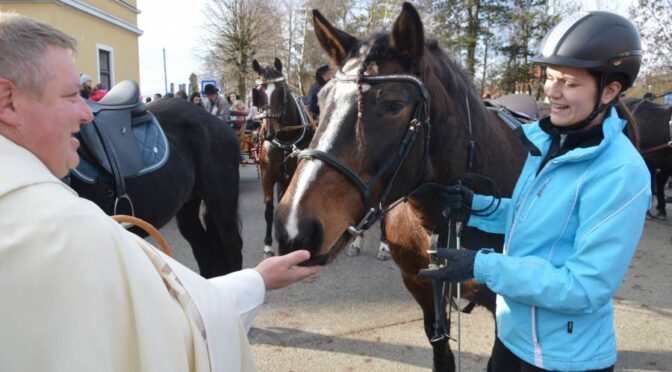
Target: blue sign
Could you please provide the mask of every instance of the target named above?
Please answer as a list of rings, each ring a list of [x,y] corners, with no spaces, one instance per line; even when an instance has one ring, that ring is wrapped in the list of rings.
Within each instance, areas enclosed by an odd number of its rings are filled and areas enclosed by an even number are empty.
[[[208,84],[212,84],[213,86],[217,87],[217,81],[215,80],[201,80],[200,85],[200,90],[201,94],[203,94],[205,86]]]
[[[664,104],[668,105],[672,105],[672,93],[668,94],[664,97]]]

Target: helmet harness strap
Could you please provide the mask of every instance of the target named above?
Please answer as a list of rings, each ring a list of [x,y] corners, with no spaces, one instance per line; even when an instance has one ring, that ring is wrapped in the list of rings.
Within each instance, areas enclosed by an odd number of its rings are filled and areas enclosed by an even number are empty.
[[[606,104],[601,104],[602,93],[607,84],[606,83],[607,77],[605,73],[600,73],[599,76],[598,87],[596,95],[596,101],[593,109],[591,113],[583,120],[571,126],[565,127],[565,129],[571,130],[575,131],[584,129],[602,112],[613,104],[616,99],[616,97]]]

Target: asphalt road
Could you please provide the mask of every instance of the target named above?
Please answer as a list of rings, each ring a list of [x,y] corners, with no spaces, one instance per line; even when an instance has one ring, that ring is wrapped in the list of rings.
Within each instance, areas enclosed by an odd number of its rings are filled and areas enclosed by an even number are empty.
[[[424,335],[420,308],[404,288],[396,265],[390,261],[380,262],[376,258],[379,231],[372,231],[366,239],[366,246],[359,257],[341,256],[312,280],[269,293],[249,335],[258,369],[262,371],[300,372],[305,371],[428,371],[432,365],[431,349]],[[672,371],[672,287],[669,280],[672,275],[672,221],[647,221],[645,233],[625,280],[615,298],[619,358],[616,371]],[[260,186],[254,164],[240,167],[241,175],[240,211],[243,223],[244,267],[253,267],[263,258],[264,212]],[[484,371],[494,337],[494,322],[491,315],[478,307],[472,314],[461,316],[462,371]],[[189,247],[177,231],[173,222],[161,230],[173,249],[176,258],[191,268],[197,269]]]

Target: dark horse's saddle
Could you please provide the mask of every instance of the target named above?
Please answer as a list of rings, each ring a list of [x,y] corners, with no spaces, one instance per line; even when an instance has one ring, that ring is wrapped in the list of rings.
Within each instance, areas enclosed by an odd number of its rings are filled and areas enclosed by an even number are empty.
[[[489,111],[495,112],[505,124],[515,130],[523,124],[531,122],[539,119],[537,104],[535,100],[532,96],[524,94],[511,94],[494,99],[485,99],[484,102]]]
[[[71,174],[87,183],[96,183],[100,177],[113,177],[115,184],[116,204],[121,199],[125,199],[132,205],[126,191],[125,179],[144,175],[160,169],[167,161],[169,154],[169,147],[167,139],[156,117],[146,109],[145,105],[140,99],[140,91],[136,82],[128,80],[121,82],[111,89],[100,102],[86,101],[94,115],[93,121],[82,126],[78,136],[82,145],[78,151],[81,159],[80,164]]]

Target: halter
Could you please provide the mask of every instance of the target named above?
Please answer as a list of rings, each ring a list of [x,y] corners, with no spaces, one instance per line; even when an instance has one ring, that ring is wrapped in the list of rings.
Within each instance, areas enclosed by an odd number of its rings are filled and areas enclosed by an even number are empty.
[[[299,152],[299,159],[320,160],[326,163],[347,177],[357,188],[363,196],[366,213],[362,220],[357,225],[348,227],[348,231],[355,236],[371,227],[385,212],[388,206],[387,199],[396,178],[415,141],[418,131],[424,127],[426,128],[422,163],[424,167],[428,154],[430,135],[429,102],[429,94],[425,85],[418,77],[404,74],[376,75],[351,75],[338,71],[333,80],[338,83],[356,83],[359,87],[362,83],[375,84],[397,82],[407,82],[417,87],[421,94],[421,99],[416,106],[403,138],[376,174],[366,181],[347,165],[329,153],[314,149],[307,149]],[[371,201],[372,190],[384,175],[391,169],[395,170],[392,177],[382,193],[379,201],[376,205]],[[414,184],[418,182],[425,168],[419,168]],[[363,116],[358,104],[358,119]]]
[[[282,112],[279,113],[270,111],[270,107],[267,113],[259,116],[260,119],[270,119],[268,118],[276,119],[282,123],[285,121],[287,102],[287,94],[286,89],[283,89],[283,101]],[[285,76],[280,76],[280,77],[269,79],[260,78],[255,81],[255,86],[266,85],[276,83],[285,82]],[[270,96],[269,98],[269,107],[270,105]]]
[[[301,134],[295,139],[289,142],[281,141],[274,137],[270,142],[274,145],[288,151],[293,151],[296,145],[303,140],[310,125],[301,124],[292,126],[286,131],[301,130]],[[283,95],[282,112],[273,112],[269,110],[261,115],[256,117],[261,120],[270,119],[276,119],[281,124],[288,124],[286,121],[286,114],[288,103],[288,91],[287,87],[283,87]],[[284,75],[273,79],[264,79],[263,77],[255,81],[256,86],[278,83],[285,83],[286,79]],[[283,132],[282,127],[276,128],[270,127],[275,132]],[[301,116],[300,108],[296,107],[299,111],[299,116]],[[269,107],[270,105],[270,96],[269,98]]]

